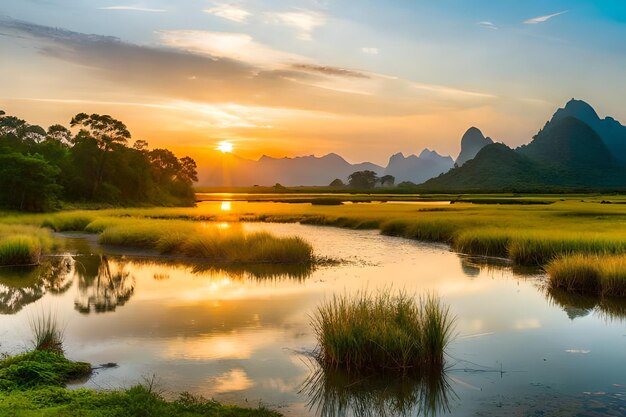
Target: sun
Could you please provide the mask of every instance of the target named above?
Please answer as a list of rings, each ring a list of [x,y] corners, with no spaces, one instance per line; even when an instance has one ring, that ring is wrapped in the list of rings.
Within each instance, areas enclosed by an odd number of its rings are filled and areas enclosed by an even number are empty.
[[[216,149],[222,152],[223,153],[231,153],[233,150],[233,144],[229,142],[225,141],[222,141],[218,143]]]

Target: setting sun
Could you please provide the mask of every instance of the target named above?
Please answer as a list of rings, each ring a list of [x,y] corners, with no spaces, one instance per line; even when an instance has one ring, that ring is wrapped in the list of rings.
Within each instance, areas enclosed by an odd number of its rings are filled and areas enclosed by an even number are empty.
[[[223,153],[229,153],[233,151],[233,144],[229,142],[224,141],[217,143],[217,148],[215,148]]]

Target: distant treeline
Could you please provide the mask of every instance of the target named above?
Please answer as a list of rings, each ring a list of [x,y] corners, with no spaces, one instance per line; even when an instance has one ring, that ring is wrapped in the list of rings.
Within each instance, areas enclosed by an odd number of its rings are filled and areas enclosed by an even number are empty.
[[[167,149],[148,149],[148,143],[143,140],[136,140],[131,148],[127,145],[132,136],[123,122],[106,115],[80,113],[71,119],[70,127],[81,128],[75,135],[65,125],[52,125],[46,129],[0,111],[0,207],[25,211],[42,211],[55,208],[61,201],[83,203],[104,203],[114,205],[152,204],[159,205],[192,205],[194,201],[193,181],[197,181],[196,162],[190,157],[179,158]]]

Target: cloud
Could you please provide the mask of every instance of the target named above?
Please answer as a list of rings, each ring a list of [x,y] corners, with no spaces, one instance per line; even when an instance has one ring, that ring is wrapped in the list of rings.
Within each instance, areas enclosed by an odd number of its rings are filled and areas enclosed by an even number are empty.
[[[205,55],[215,58],[227,58],[266,68],[283,68],[297,62],[307,61],[307,58],[294,54],[277,50],[257,42],[249,35],[241,33],[219,32],[214,32],[194,30],[173,30],[159,32],[161,40],[164,45],[197,54]]]
[[[498,30],[499,29],[498,26],[493,23],[489,21],[481,21],[476,24],[482,27],[494,30]]]
[[[266,13],[266,15],[270,20],[272,22],[294,28],[298,31],[298,38],[302,40],[312,40],[312,32],[318,27],[323,26],[326,22],[326,16],[318,12],[307,10],[297,10],[299,11],[287,12],[280,12]]]
[[[369,76],[361,72],[356,71],[337,67],[326,66],[311,64],[306,64],[298,63],[291,66],[294,69],[300,70],[308,72],[318,73],[326,75],[347,77],[362,78],[370,78]]]
[[[115,6],[101,7],[97,9],[101,10],[105,10],[126,11],[130,11],[151,12],[166,12],[166,10],[164,9],[149,8],[137,6],[127,6],[121,5],[119,6]]]
[[[11,36],[25,38],[42,57],[38,65],[47,65],[47,58],[72,64],[66,71],[78,71],[71,80],[59,79],[59,92],[68,84],[74,90],[89,89],[91,100],[141,101],[139,96],[152,103],[195,103],[209,106],[204,108],[206,116],[224,117],[225,123],[231,126],[253,125],[258,127],[270,125],[276,114],[268,118],[255,119],[243,109],[275,108],[293,111],[322,112],[329,115],[400,116],[429,113],[434,109],[450,109],[471,108],[484,105],[495,98],[489,94],[467,91],[453,87],[423,84],[385,75],[318,64],[311,59],[287,52],[273,49],[244,34],[195,31],[161,31],[162,46],[131,44],[118,38],[80,33],[9,19],[0,19],[0,29]],[[130,99],[123,99],[123,92],[128,92]],[[244,107],[223,107],[230,103]]]
[[[378,55],[379,53],[379,49],[375,47],[362,47],[361,50],[363,53],[373,55]]]
[[[543,23],[554,17],[564,14],[568,12],[568,10],[548,15],[536,17],[526,20],[522,23],[527,24],[536,24]]]
[[[234,22],[241,23],[245,23],[251,14],[249,11],[240,6],[231,4],[217,4],[215,7],[202,10],[205,12]]]

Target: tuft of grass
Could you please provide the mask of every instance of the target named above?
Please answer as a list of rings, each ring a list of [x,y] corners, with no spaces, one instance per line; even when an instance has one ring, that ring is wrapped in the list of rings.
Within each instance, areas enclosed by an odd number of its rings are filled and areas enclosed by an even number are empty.
[[[0,224],[0,266],[34,265],[39,263],[44,253],[50,250],[54,247],[54,242],[48,231],[34,226],[14,224]]]
[[[453,249],[459,252],[468,254],[484,256],[505,257],[509,255],[509,248],[512,238],[512,232],[499,229],[487,229],[473,229],[465,230],[456,235],[452,243]]]
[[[36,351],[49,351],[61,354],[63,353],[63,329],[61,328],[55,315],[49,312],[45,313],[41,313],[37,316],[30,319],[30,325],[33,337],[33,344]]]
[[[319,361],[322,367],[328,369],[340,369],[349,372],[370,372],[374,373],[389,371],[414,372],[430,371],[443,368],[445,350],[452,337],[453,323],[448,307],[444,307],[438,299],[431,295],[417,299],[403,292],[393,295],[383,292],[376,293],[360,292],[353,296],[347,295],[337,295],[317,308],[312,319],[312,323],[319,345]]]
[[[560,288],[572,292],[599,295],[609,297],[626,297],[626,255],[596,255],[577,254],[564,256],[553,261],[545,268],[550,277],[550,285],[554,288]]]
[[[46,217],[41,224],[41,226],[49,228],[57,232],[70,231],[84,231],[85,227],[95,219],[95,215],[80,211],[78,212],[71,212],[59,213]]]
[[[42,255],[42,247],[41,243],[36,237],[25,235],[14,235],[2,239],[0,242],[0,265],[25,265],[38,264]]]

